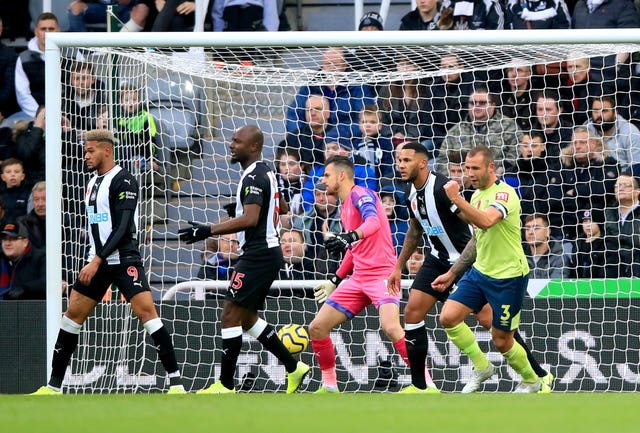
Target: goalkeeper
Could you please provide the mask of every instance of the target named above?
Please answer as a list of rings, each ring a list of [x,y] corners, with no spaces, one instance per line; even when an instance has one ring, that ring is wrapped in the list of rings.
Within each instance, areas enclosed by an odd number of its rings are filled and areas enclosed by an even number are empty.
[[[326,160],[322,183],[327,187],[327,194],[337,195],[342,203],[340,218],[345,232],[330,237],[325,240],[325,248],[330,252],[347,252],[339,268],[329,281],[319,284],[315,289],[315,299],[323,305],[309,326],[312,346],[322,374],[322,386],[317,393],[338,393],[334,347],[329,334],[332,329],[355,316],[372,302],[378,310],[382,329],[404,360],[408,361],[404,334],[399,317],[399,293],[393,295],[387,292],[385,279],[395,266],[395,254],[388,220],[379,198],[375,192],[354,184],[354,165],[347,157],[333,156]],[[350,274],[351,278],[341,281]]]

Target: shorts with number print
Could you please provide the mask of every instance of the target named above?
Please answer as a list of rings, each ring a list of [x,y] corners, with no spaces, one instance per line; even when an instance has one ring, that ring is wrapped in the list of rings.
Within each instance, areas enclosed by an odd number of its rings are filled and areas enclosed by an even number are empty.
[[[513,278],[497,279],[489,277],[471,267],[458,282],[458,289],[450,294],[449,299],[456,301],[470,308],[476,313],[480,311],[485,304],[489,303],[493,311],[492,327],[508,332],[512,331],[518,328],[520,320],[521,310],[528,283],[528,275]]]
[[[231,301],[251,310],[258,311],[263,308],[265,299],[284,262],[282,252],[280,247],[275,247],[267,250],[261,254],[241,255],[235,266],[230,278],[229,286],[225,295],[225,300]]]
[[[98,302],[102,300],[105,293],[111,284],[115,284],[126,300],[130,301],[132,297],[141,292],[151,291],[143,267],[139,264],[124,264],[110,265],[102,263],[99,267],[96,273],[87,287],[78,280],[74,282],[73,289],[86,296]]]

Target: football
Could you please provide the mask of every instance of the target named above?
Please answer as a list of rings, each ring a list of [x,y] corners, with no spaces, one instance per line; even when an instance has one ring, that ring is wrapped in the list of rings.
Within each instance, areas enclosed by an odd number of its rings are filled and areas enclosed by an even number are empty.
[[[290,353],[294,355],[302,352],[307,348],[309,341],[309,336],[306,330],[302,325],[294,324],[289,324],[282,327],[278,332],[278,336]]]

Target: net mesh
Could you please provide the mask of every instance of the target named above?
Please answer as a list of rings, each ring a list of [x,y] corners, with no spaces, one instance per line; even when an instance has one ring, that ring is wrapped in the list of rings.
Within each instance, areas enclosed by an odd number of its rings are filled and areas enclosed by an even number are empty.
[[[393,147],[406,139],[418,140],[430,149],[434,169],[454,178],[449,159],[457,156],[445,147],[456,141],[455,151],[465,148],[465,133],[455,129],[469,114],[474,85],[486,85],[498,111],[512,123],[500,122],[497,131],[473,131],[470,145],[481,144],[480,134],[490,143],[500,142],[497,157],[500,174],[523,193],[523,209],[547,215],[558,246],[549,257],[562,259],[531,280],[523,328],[535,356],[561,376],[557,390],[635,390],[638,383],[638,310],[635,266],[622,273],[624,259],[618,262],[619,275],[604,275],[605,266],[590,240],[585,248],[581,222],[585,210],[603,214],[614,198],[615,177],[600,179],[601,188],[574,181],[581,200],[566,196],[570,190],[560,182],[561,198],[535,189],[550,166],[519,165],[524,134],[534,140],[539,92],[554,91],[566,136],[559,140],[558,163],[564,148],[572,148],[573,127],[590,120],[589,97],[614,94],[617,112],[632,125],[637,112],[636,56],[639,45],[607,44],[537,45],[308,47],[162,48],[87,47],[63,53],[61,106],[63,118],[63,277],[72,282],[87,252],[83,198],[88,174],[83,163],[82,132],[99,126],[113,129],[119,139],[117,161],[139,178],[141,189],[138,230],[144,261],[162,317],[172,333],[181,369],[190,390],[201,389],[219,374],[221,294],[238,251],[232,235],[189,246],[179,243],[176,232],[189,221],[214,223],[228,217],[241,170],[228,162],[228,142],[237,127],[256,123],[265,134],[264,158],[278,170],[296,214],[283,220],[302,234],[302,242],[286,238],[288,265],[279,278],[293,278],[275,285],[263,316],[277,327],[290,323],[309,324],[317,310],[309,290],[338,264],[335,258],[322,255],[315,225],[305,225],[305,214],[317,209],[313,187],[326,150],[319,147],[335,142],[359,157],[366,172],[359,181],[380,191],[390,191],[395,245],[400,249],[407,221],[393,163]],[[145,392],[166,389],[165,375],[148,338],[114,287],[86,324],[64,385],[71,392]],[[333,331],[341,388],[350,391],[395,391],[410,381],[409,371],[379,328],[376,310],[370,307],[358,318]],[[432,311],[426,320],[431,343],[429,361],[436,384],[445,391],[459,390],[470,376],[470,363],[447,339]],[[250,337],[246,337],[236,376],[240,390],[284,390],[285,370]],[[295,127],[305,123],[307,96],[320,90],[333,97],[329,104],[328,121],[336,126],[319,141]],[[382,150],[359,145],[359,114],[372,101],[377,103],[382,132],[392,147]],[[488,383],[487,390],[511,390],[517,377],[494,351],[490,360],[501,366],[502,380]],[[569,68],[580,71],[579,60],[589,58],[590,94],[575,94],[577,76]],[[617,233],[606,240],[603,232],[602,255],[635,249]],[[529,87],[509,100],[509,70],[528,75]],[[287,169],[282,152],[294,148],[301,159]],[[489,333],[476,327],[482,349],[489,352]],[[456,93],[439,95],[434,90],[453,80]],[[316,390],[321,375],[315,371],[306,389]],[[640,140],[635,129],[619,139]],[[310,347],[300,357],[314,364]],[[637,160],[630,159],[624,168],[632,169]],[[304,148],[303,136],[316,147]],[[599,268],[604,272],[590,274],[584,270]],[[551,131],[542,128],[548,142]],[[328,56],[330,49],[343,54]]]

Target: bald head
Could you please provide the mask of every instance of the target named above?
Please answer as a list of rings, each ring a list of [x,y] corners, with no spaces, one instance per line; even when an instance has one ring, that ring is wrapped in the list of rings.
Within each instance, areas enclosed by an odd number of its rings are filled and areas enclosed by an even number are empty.
[[[264,140],[262,131],[255,125],[246,125],[236,130],[232,137],[230,146],[231,156],[231,162],[234,163],[238,162],[245,167],[251,163],[261,158],[261,156]]]

